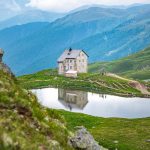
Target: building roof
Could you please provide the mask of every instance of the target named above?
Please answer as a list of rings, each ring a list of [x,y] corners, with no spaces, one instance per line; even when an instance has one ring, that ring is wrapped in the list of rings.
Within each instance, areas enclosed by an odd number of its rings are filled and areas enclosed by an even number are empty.
[[[83,52],[88,56],[83,50],[76,50],[68,49],[70,50],[65,50],[62,55],[61,55],[57,61],[59,62],[63,62],[65,59],[74,59],[78,57],[81,51],[82,52]]]
[[[0,54],[4,54],[4,52],[0,47]]]

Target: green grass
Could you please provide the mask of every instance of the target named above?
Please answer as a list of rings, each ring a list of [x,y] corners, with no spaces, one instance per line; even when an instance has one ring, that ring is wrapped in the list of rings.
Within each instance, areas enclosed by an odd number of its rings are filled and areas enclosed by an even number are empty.
[[[119,75],[125,76],[125,77],[134,79],[143,80],[150,79],[150,69],[148,70],[139,70],[135,72],[136,71],[130,71],[123,73],[122,73]]]
[[[68,89],[74,89],[78,90],[89,91],[97,93],[107,93],[116,95],[129,96],[133,95],[136,96],[142,96],[140,92],[130,85],[127,81],[113,77],[108,77],[108,76],[96,73],[79,74],[78,78],[67,78],[63,76],[58,75],[56,70],[43,70],[45,71],[38,72],[34,74],[18,77],[18,79],[23,87],[27,89],[41,88],[46,87],[58,87]]]
[[[68,136],[74,132],[76,126],[85,126],[99,143],[101,145],[112,150],[118,149],[119,150],[149,150],[150,146],[150,143],[145,141],[150,139],[150,118],[136,119],[130,119],[108,118],[93,117],[88,115],[81,114],[68,112],[60,110],[56,110],[44,108],[38,103],[36,98],[33,94],[26,90],[21,88],[20,81],[24,79],[21,78],[19,82],[15,77],[1,71],[0,72],[0,149],[5,150],[15,150],[19,149],[24,150],[33,149],[58,149],[71,150],[67,143],[68,139]],[[35,81],[35,79],[47,80],[51,77],[55,82],[57,79],[64,82],[65,77],[58,77],[56,71],[52,70],[46,70],[36,74],[35,76],[24,76],[26,79],[26,81],[31,80]],[[98,80],[98,74],[82,74],[79,79],[87,79]],[[99,79],[103,80],[105,79],[110,83],[108,84],[114,83],[115,79],[103,76]],[[120,82],[125,84],[125,82],[121,80]],[[118,141],[117,145],[114,141]],[[43,72],[46,76],[43,76]],[[56,142],[60,145],[55,144]],[[54,86],[56,84],[54,81]]]
[[[74,131],[74,127],[79,126],[85,126],[99,143],[101,145],[110,149],[110,150],[114,150],[118,147],[118,150],[149,150],[150,148],[150,142],[146,142],[146,140],[150,139],[150,118],[135,119],[131,119],[111,118],[105,118],[95,117],[87,115],[62,111],[57,111],[64,116],[67,122],[67,126],[70,130]],[[115,141],[118,141],[118,144],[115,144]]]
[[[63,117],[57,112],[53,110],[49,110],[43,107],[38,103],[36,98],[33,94],[28,91],[23,89],[19,86],[18,82],[14,77],[9,74],[0,71],[0,150],[16,150],[20,149],[24,150],[31,149],[59,149],[59,147],[70,150],[71,149],[67,144],[69,133],[65,125],[66,123]],[[58,143],[58,146],[54,144],[54,141]]]
[[[89,71],[92,72],[99,72],[103,70],[110,72],[119,74],[129,78],[144,80],[146,79],[150,79],[150,47],[147,48],[141,51],[127,57],[117,60],[110,62],[100,62],[94,63],[89,66]]]

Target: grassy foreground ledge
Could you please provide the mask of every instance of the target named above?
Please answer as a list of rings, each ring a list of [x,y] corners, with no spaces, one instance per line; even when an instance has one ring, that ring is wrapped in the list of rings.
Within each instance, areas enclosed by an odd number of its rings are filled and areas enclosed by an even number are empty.
[[[53,110],[42,107],[37,101],[36,97],[31,93],[23,89],[18,85],[18,81],[12,76],[0,70],[0,150],[43,150],[48,149],[53,150],[58,150],[63,149],[68,150],[72,149],[67,144],[69,133],[70,133],[66,127],[64,118],[57,112]]]
[[[105,118],[95,117],[83,114],[73,113],[65,111],[59,110],[56,111],[58,112],[64,116],[66,121],[67,121],[67,127],[68,129],[73,131],[74,127],[79,126],[83,126],[87,128],[91,133],[99,144],[109,149],[110,150],[114,150],[118,147],[118,150],[149,150],[150,148],[150,118],[132,119],[111,118]]]
[[[118,95],[123,96],[143,96],[140,91],[139,91],[131,85],[128,81],[120,79],[113,77],[108,76],[99,74],[100,73],[93,73],[81,74],[75,79],[71,78],[67,78],[63,76],[58,75],[57,71],[55,70],[43,70],[45,71],[36,72],[38,73],[18,77],[18,79],[23,87],[27,89],[31,89],[49,87],[56,87],[74,89],[78,90],[89,91],[97,93],[101,93]]]

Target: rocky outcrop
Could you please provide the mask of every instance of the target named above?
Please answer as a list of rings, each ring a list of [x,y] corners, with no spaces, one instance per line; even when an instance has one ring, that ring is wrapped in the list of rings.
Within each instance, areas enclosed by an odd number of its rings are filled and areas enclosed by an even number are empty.
[[[82,127],[77,127],[77,130],[74,136],[70,138],[69,142],[73,148],[83,150],[101,150],[101,148],[98,144],[94,139],[92,135],[85,129],[87,128],[85,128],[81,126]]]
[[[10,68],[5,64],[1,62],[0,63],[0,70],[2,70],[2,71],[11,75],[13,75],[13,74]]]
[[[2,71],[11,75],[13,75],[10,68],[5,64],[4,64],[2,59],[4,54],[4,52],[0,47],[0,70],[2,70]]]

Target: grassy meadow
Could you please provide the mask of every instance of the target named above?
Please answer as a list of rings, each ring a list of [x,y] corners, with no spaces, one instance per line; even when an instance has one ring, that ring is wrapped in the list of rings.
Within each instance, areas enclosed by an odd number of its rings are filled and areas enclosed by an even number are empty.
[[[72,131],[74,131],[76,126],[85,126],[99,143],[101,145],[102,145],[110,150],[116,150],[116,148],[119,150],[149,150],[150,148],[150,141],[149,143],[150,135],[149,131],[150,129],[150,118],[131,119],[111,118],[107,118],[95,117],[87,115],[69,112],[60,110],[59,113],[64,116],[67,122],[67,128]]]
[[[38,73],[22,76],[17,78],[22,86],[27,89],[31,89],[47,87],[58,87],[68,89],[73,89],[86,91],[98,93],[112,94],[116,95],[127,96],[142,96],[141,92],[136,89],[132,86],[130,84],[128,81],[100,74],[101,73],[95,73],[79,74],[78,78],[67,78],[58,74],[56,70],[43,70],[45,71],[36,72]]]

